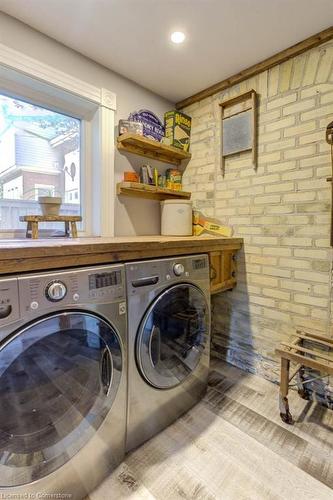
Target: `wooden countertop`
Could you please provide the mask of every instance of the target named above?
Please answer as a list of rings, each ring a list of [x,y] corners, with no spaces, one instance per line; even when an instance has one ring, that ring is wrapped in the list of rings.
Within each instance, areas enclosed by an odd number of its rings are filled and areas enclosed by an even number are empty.
[[[0,274],[10,274],[36,270],[57,269],[76,266],[101,264],[170,256],[212,252],[224,249],[240,249],[244,240],[240,238],[227,238],[211,236],[187,237],[141,236],[136,237],[92,238],[82,238],[72,239],[64,238],[31,240],[27,239],[8,239],[0,240]]]

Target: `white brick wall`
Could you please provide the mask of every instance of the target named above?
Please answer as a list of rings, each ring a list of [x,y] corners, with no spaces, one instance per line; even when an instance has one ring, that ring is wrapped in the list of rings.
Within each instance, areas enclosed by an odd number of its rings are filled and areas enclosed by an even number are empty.
[[[188,107],[184,111],[192,116],[192,158],[184,174],[184,188],[192,191],[194,204],[205,213],[233,226],[235,235],[244,237],[244,249],[239,256],[238,287],[232,292],[221,293],[213,298],[214,318],[214,352],[239,366],[260,374],[275,381],[279,370],[274,353],[275,346],[295,331],[295,325],[312,326],[326,332],[329,300],[328,286],[331,261],[329,237],[330,185],[325,181],[331,170],[328,146],[325,141],[325,127],[333,118],[333,42],[329,42],[227,90]],[[225,178],[221,172],[221,116],[220,101],[253,88],[259,93],[258,132],[258,169],[253,171],[250,152],[227,158],[225,165]]]

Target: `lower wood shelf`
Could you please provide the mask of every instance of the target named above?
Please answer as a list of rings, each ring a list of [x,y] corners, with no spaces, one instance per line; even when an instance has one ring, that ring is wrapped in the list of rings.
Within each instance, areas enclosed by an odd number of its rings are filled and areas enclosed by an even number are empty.
[[[117,194],[135,197],[139,197],[149,199],[159,200],[174,199],[190,199],[192,193],[183,191],[177,191],[150,185],[140,183],[132,182],[122,182],[117,184]]]

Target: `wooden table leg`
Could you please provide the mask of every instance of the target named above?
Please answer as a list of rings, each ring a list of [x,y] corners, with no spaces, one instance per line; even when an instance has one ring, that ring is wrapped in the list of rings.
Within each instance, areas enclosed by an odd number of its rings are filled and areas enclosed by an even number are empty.
[[[289,376],[290,362],[288,359],[281,357],[281,366],[280,387],[279,402],[280,412],[280,416],[283,422],[288,424],[292,424],[293,420],[289,410],[288,394],[289,386]]]
[[[26,237],[27,238],[31,238],[32,236],[32,225],[30,221],[28,223],[27,221]]]
[[[31,222],[32,228],[32,239],[38,239],[38,222]]]
[[[71,221],[71,230],[72,236],[73,238],[77,238],[78,234],[77,236],[77,228],[76,223],[75,221]]]
[[[309,400],[310,398],[309,393],[305,384],[304,383],[304,367],[300,367],[296,376],[296,380],[298,389],[298,393],[302,399]]]
[[[70,237],[70,235],[69,222],[67,221],[65,221],[65,237]]]

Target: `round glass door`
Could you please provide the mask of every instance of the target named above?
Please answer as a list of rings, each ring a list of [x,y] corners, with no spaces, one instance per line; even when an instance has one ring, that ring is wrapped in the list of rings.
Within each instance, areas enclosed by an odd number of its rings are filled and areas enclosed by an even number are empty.
[[[136,350],[138,366],[145,380],[155,387],[161,389],[165,389],[175,387],[185,380],[197,367],[209,337],[209,314],[208,305],[204,295],[198,288],[190,284],[180,284],[172,287],[165,291],[154,301],[144,317],[137,339]]]
[[[110,410],[120,382],[122,367],[121,347],[117,334],[109,324],[97,316],[73,311],[56,314],[39,320],[17,333],[0,347],[0,487],[18,486],[37,480],[62,466],[87,443],[102,423]]]

